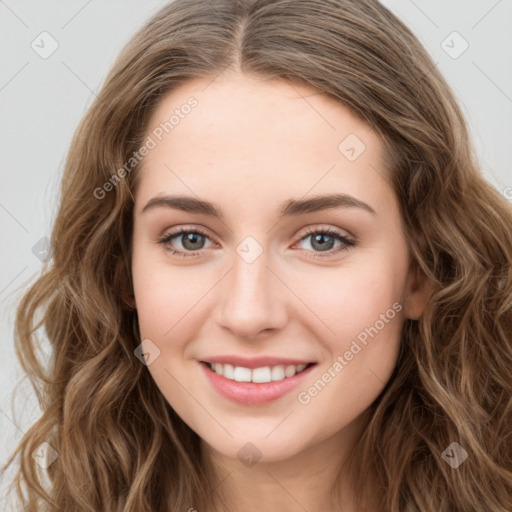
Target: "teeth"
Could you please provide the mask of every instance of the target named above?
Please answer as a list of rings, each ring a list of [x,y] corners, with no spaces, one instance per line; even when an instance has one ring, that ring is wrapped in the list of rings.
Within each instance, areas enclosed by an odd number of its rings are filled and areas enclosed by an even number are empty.
[[[271,372],[271,377],[272,381],[274,381],[281,380],[285,378],[285,374],[284,367],[283,365],[280,365],[272,367]]]
[[[235,367],[234,372],[234,380],[238,382],[251,382],[251,370],[247,368],[241,367]]]
[[[272,380],[271,375],[271,371],[270,367],[260,367],[262,368],[257,368],[252,370],[252,382],[261,383],[266,383],[271,381]]]
[[[239,382],[267,383],[273,381],[279,381],[291,377],[305,369],[306,364],[294,365],[283,365],[269,366],[252,369],[241,367],[234,367],[230,364],[212,363],[210,366],[214,372],[227,378]]]
[[[284,371],[285,375],[285,377],[292,377],[296,372],[296,367],[293,365],[289,365],[287,366],[286,366]]]
[[[227,378],[233,380],[234,378],[234,367],[230,364],[226,364],[224,365],[217,363],[218,365],[221,369],[221,375],[223,375]]]

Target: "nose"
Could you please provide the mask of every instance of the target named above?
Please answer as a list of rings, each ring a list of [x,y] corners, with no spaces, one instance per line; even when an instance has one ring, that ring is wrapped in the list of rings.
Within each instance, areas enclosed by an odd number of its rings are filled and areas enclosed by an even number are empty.
[[[224,279],[223,286],[219,288],[220,296],[217,305],[217,321],[219,326],[230,331],[235,338],[250,340],[257,338],[263,333],[282,328],[287,323],[286,289],[269,265],[268,251],[264,251],[255,261],[249,262],[235,252],[233,259],[233,267]]]

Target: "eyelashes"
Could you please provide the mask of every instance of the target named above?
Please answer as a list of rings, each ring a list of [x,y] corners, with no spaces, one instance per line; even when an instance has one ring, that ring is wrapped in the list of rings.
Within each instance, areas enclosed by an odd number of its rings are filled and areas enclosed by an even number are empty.
[[[306,240],[314,235],[322,237],[327,237],[342,242],[337,248],[326,251],[312,251],[312,255],[315,257],[324,257],[324,255],[331,256],[350,249],[352,247],[356,246],[355,240],[350,239],[333,228],[324,228],[320,229],[311,227],[306,229],[305,233],[300,237],[299,242]],[[318,243],[317,239],[314,243]]]
[[[314,244],[329,245],[331,241],[340,242],[339,246],[332,249],[316,251],[313,249],[308,251],[312,257],[319,258],[332,256],[347,251],[357,245],[356,241],[347,237],[336,230],[332,228],[315,228],[309,227],[303,232],[301,236],[295,244],[312,239]],[[206,239],[210,239],[209,235],[199,228],[187,229],[182,228],[168,233],[159,238],[157,243],[163,245],[165,250],[174,255],[185,258],[198,256],[206,248],[202,247],[196,250],[176,249],[171,242],[175,239],[181,240],[182,246],[185,235],[188,237],[186,240],[193,243],[197,240],[198,236]],[[191,240],[189,235],[193,235]],[[325,241],[326,238],[331,240]]]
[[[209,238],[209,236],[204,232],[197,228],[192,229],[181,229],[170,233],[159,239],[158,243],[163,245],[165,249],[173,254],[184,257],[189,257],[197,255],[202,250],[202,248],[196,251],[191,251],[177,250],[173,248],[171,242],[175,238],[182,236],[186,234],[192,234],[201,236],[205,238]]]

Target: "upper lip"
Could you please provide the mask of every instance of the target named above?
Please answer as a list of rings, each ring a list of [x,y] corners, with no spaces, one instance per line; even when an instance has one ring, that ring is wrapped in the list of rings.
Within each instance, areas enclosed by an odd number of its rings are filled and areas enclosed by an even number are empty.
[[[244,367],[252,369],[268,366],[285,365],[297,365],[314,363],[314,361],[288,358],[284,358],[267,356],[263,356],[252,358],[243,357],[231,355],[225,355],[221,356],[214,356],[203,359],[201,359],[202,362],[213,363],[230,364],[234,366]]]

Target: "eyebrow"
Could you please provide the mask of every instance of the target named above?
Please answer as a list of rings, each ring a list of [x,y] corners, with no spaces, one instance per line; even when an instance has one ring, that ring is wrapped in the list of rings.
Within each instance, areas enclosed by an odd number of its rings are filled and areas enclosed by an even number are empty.
[[[377,215],[374,209],[366,203],[348,194],[332,194],[328,195],[315,196],[307,199],[290,199],[282,204],[279,213],[279,218],[295,216],[336,208],[359,208],[365,210],[373,215]],[[185,212],[201,214],[220,219],[224,219],[221,209],[211,202],[188,196],[164,195],[166,196],[156,196],[149,200],[141,212],[141,214],[147,211],[157,208],[168,208],[177,209]]]

